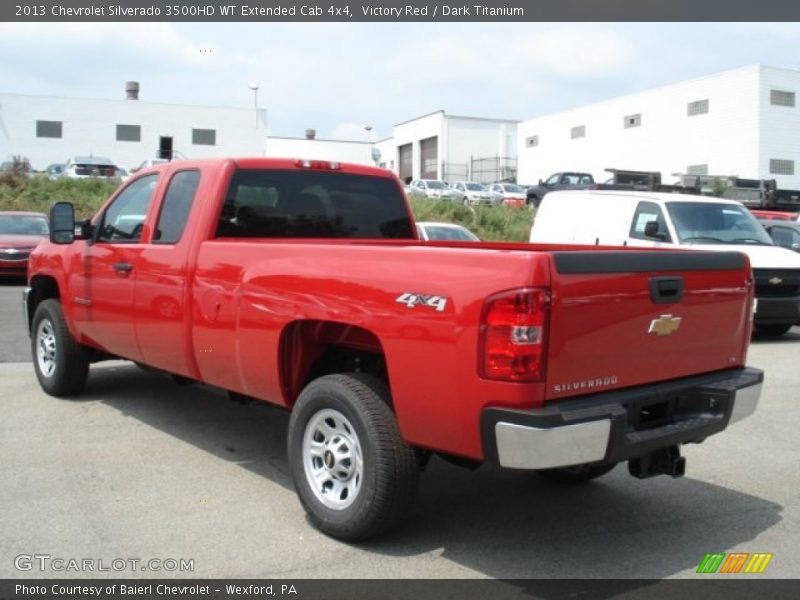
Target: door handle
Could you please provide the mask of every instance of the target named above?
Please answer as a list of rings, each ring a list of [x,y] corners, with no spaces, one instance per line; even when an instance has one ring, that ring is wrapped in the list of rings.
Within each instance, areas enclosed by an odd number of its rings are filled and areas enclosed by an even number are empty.
[[[122,262],[113,264],[113,268],[117,273],[119,275],[123,276],[127,276],[131,272],[133,268],[133,264]]]
[[[650,285],[650,297],[653,304],[664,304],[679,303],[682,299],[684,291],[684,279],[679,275],[674,277],[651,277],[649,281]]]

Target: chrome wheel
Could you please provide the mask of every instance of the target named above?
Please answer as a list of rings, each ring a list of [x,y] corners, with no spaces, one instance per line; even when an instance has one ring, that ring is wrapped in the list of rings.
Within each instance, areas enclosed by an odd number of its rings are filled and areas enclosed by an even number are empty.
[[[43,376],[48,377],[52,376],[56,368],[56,340],[54,327],[51,321],[45,318],[39,322],[36,333],[36,351],[38,367]]]
[[[363,461],[360,441],[351,423],[341,412],[330,409],[324,409],[312,416],[305,429],[302,448],[302,462],[308,484],[315,497],[326,507],[336,510],[345,509],[355,501],[360,490],[363,476]]]

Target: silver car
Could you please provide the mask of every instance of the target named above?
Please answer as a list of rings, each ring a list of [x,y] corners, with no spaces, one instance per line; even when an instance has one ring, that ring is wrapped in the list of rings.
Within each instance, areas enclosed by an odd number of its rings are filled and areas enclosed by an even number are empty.
[[[106,178],[111,178],[118,177],[119,175],[117,166],[109,159],[104,157],[90,156],[75,156],[68,159],[63,168],[61,176],[72,178],[87,178],[91,177]]]
[[[453,223],[435,222],[417,222],[416,225],[419,239],[428,241],[432,240],[443,241],[465,241],[476,242],[481,240],[476,235],[464,227]]]
[[[462,203],[471,205],[484,204],[494,205],[499,203],[503,198],[498,195],[492,195],[486,187],[479,183],[468,181],[459,181],[452,184],[452,188],[456,190],[460,195],[460,199]]]
[[[413,179],[409,187],[411,197],[434,199],[440,200],[457,201],[461,198],[459,192],[449,187],[445,181],[430,179]]]

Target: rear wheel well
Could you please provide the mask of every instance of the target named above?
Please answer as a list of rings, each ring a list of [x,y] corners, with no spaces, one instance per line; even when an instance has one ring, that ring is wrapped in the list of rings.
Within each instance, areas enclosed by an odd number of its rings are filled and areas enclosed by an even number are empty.
[[[336,322],[305,320],[292,323],[285,329],[281,337],[281,379],[288,407],[292,406],[306,385],[322,376],[337,373],[363,373],[371,375],[389,385],[389,380],[384,352],[379,340],[372,332],[360,327]]]

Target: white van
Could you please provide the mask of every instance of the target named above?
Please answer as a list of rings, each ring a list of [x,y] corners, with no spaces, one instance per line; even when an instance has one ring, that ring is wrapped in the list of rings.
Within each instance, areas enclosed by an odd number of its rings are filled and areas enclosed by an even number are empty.
[[[674,248],[678,245],[705,250],[737,250],[749,255],[756,283],[757,310],[754,323],[759,332],[768,335],[781,335],[800,321],[800,254],[774,245],[766,231],[742,204],[736,201],[699,196],[665,193],[587,190],[551,192],[545,196],[537,212],[530,236],[530,242],[590,245]]]

